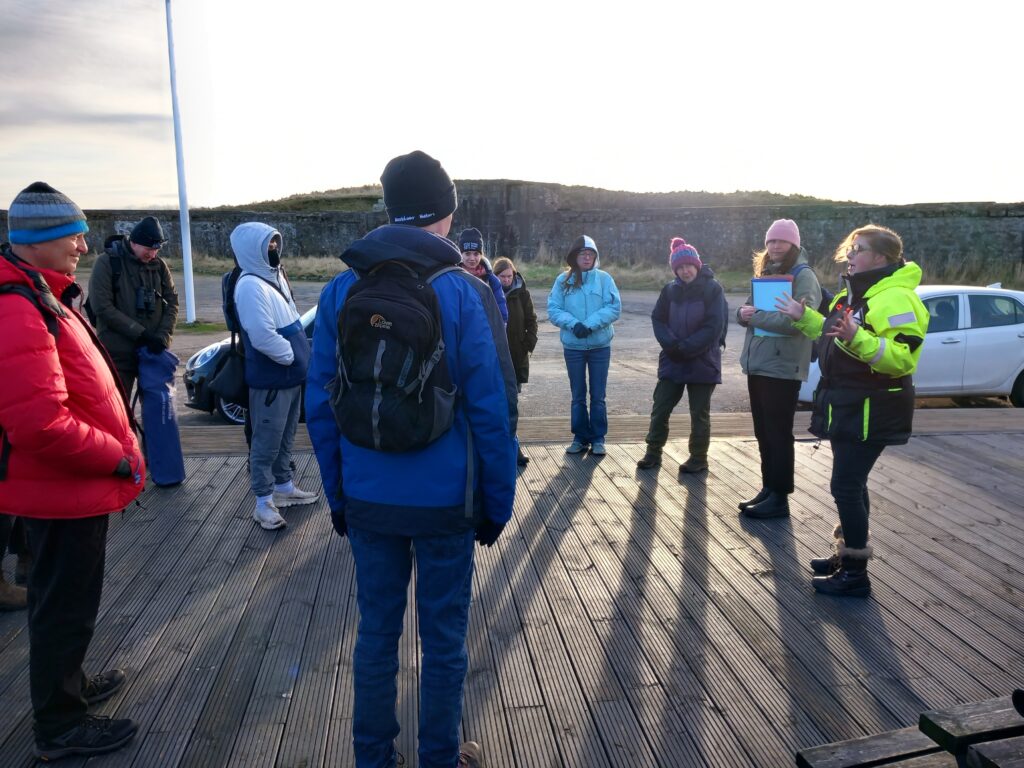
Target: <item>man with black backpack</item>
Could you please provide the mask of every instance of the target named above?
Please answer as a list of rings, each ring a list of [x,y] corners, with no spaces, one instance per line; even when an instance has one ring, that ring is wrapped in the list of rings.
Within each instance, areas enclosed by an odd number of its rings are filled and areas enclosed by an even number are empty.
[[[97,331],[98,336],[112,357],[130,402],[139,369],[138,348],[143,347],[158,355],[171,345],[178,311],[178,297],[169,268],[159,253],[167,239],[157,218],[147,216],[137,223],[128,236],[118,235],[108,237],[104,244],[104,253],[99,256],[93,267],[89,282],[86,310]]]
[[[474,741],[459,745],[463,684],[467,669],[466,645],[475,541],[491,547],[511,517],[516,478],[516,381],[501,317],[488,286],[460,269],[460,252],[447,237],[457,203],[455,186],[438,161],[418,150],[389,161],[380,180],[390,222],[352,244],[341,257],[351,268],[328,283],[320,297],[306,397],[307,421],[337,534],[349,537],[355,565],[360,620],[353,661],[354,681],[353,742],[357,765],[393,765],[399,725],[395,714],[398,653],[409,581],[415,556],[418,626],[422,649],[419,731],[419,764],[480,766],[482,749]]]
[[[245,381],[249,388],[249,411],[252,427],[250,450],[250,469],[251,487],[256,499],[253,515],[255,521],[265,530],[276,530],[286,525],[279,508],[312,503],[319,493],[305,491],[294,484],[291,455],[301,407],[301,395],[309,360],[309,344],[287,280],[280,269],[283,240],[278,231],[263,223],[247,222],[235,227],[230,237],[232,249],[241,272],[234,289],[234,300],[245,353]]]

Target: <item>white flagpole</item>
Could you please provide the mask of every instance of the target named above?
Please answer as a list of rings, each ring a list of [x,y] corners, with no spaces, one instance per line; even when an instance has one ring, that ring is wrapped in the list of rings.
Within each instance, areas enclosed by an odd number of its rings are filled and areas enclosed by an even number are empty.
[[[177,175],[179,198],[181,242],[183,262],[185,303],[186,309],[186,323],[192,323],[196,321],[189,216],[184,166],[182,140],[177,92],[176,74],[171,9],[171,0],[165,0],[172,107],[177,167]]]

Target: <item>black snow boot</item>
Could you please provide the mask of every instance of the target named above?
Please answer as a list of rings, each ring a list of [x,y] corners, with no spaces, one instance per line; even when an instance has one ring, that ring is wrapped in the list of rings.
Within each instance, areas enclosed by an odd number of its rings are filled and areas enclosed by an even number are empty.
[[[870,595],[871,587],[867,571],[867,557],[851,557],[845,554],[842,558],[839,570],[828,576],[817,576],[812,578],[812,585],[815,590],[821,593],[835,596],[866,597]],[[867,549],[858,551],[871,551]]]

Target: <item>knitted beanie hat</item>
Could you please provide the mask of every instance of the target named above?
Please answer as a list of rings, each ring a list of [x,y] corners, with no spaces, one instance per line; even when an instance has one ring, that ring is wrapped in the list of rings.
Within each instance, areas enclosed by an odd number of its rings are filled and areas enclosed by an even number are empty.
[[[765,237],[765,245],[771,240],[781,240],[792,244],[799,248],[801,242],[799,229],[795,221],[788,219],[780,219],[773,222],[767,231]]]
[[[677,237],[672,239],[670,246],[670,255],[669,259],[670,267],[674,274],[681,265],[688,264],[695,265],[699,271],[703,265],[699,254],[695,247],[689,244],[682,238]]]
[[[457,209],[457,195],[454,183],[438,161],[422,151],[417,151],[394,158],[387,164],[381,177],[385,206],[391,223],[405,223],[422,227],[444,219]]]
[[[477,228],[467,228],[462,231],[458,238],[459,248],[462,253],[469,251],[483,252],[483,239],[482,234]]]
[[[576,266],[576,258],[580,251],[585,250],[590,250],[594,252],[595,257],[599,257],[599,252],[595,242],[592,238],[586,235],[582,235],[575,239],[566,257],[566,263],[570,266]]]
[[[89,231],[85,215],[80,207],[63,194],[44,182],[35,182],[17,194],[8,211],[9,240],[13,244],[33,244],[55,240],[71,235],[83,234]]]
[[[167,241],[159,221],[155,217],[147,216],[138,223],[131,232],[129,240],[142,246],[148,248],[161,248]]]

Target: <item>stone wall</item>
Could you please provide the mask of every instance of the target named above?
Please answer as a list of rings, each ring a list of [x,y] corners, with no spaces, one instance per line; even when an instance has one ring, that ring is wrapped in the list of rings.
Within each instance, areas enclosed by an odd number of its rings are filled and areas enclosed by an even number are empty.
[[[671,236],[682,236],[697,247],[705,261],[717,269],[747,269],[752,250],[762,246],[765,229],[775,218],[793,218],[800,225],[803,243],[815,265],[825,267],[835,247],[850,230],[869,221],[894,228],[904,239],[908,257],[928,268],[947,269],[951,264],[1024,266],[1024,204],[959,203],[900,206],[862,206],[850,204],[713,207],[679,207],[680,194],[638,194],[512,181],[459,181],[460,204],[451,234],[453,240],[464,226],[477,226],[485,236],[487,253],[492,257],[506,255],[520,261],[560,261],[572,241],[583,232],[595,238],[605,263],[664,264]],[[230,255],[229,234],[239,222],[262,220],[283,232],[287,255],[337,256],[353,241],[387,220],[382,212],[264,213],[240,211],[194,211],[191,219],[193,252],[199,255]],[[126,232],[146,212],[123,210],[119,211],[88,211],[91,249],[98,251],[107,235]],[[157,212],[170,238],[167,253],[181,255],[177,212]],[[6,212],[1,212],[0,229],[6,235]]]

